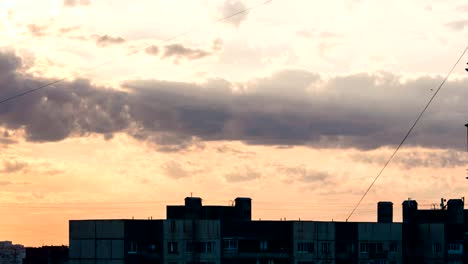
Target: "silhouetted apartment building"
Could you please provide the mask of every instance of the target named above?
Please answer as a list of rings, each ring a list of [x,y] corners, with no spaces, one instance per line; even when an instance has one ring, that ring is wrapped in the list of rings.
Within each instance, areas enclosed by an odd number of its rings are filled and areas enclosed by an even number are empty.
[[[187,197],[183,206],[167,206],[167,220],[70,220],[70,264],[130,263],[135,264],[163,263],[172,264],[192,264],[196,263],[213,264],[225,263],[262,264],[294,264],[356,263],[363,264],[432,263],[464,263],[467,223],[464,217],[463,200],[449,200],[448,205],[439,210],[418,210],[416,201],[408,200],[403,203],[403,223],[393,223],[393,203],[381,201],[378,205],[378,222],[367,223],[355,222],[279,221],[251,221],[251,198],[237,198],[232,206],[203,206],[200,197]]]
[[[23,245],[16,245],[14,244],[10,241],[0,241],[0,263],[3,264],[21,264],[23,259],[25,256],[25,249]]]

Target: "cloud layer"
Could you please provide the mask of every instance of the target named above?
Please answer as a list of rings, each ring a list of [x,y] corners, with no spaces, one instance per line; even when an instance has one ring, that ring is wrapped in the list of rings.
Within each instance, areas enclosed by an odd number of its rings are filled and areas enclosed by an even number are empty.
[[[159,80],[135,80],[122,83],[126,91],[93,86],[88,80],[64,82],[10,102],[0,105],[0,125],[8,129],[25,131],[26,140],[38,142],[57,141],[70,137],[86,136],[90,134],[101,134],[110,139],[114,133],[124,132],[140,140],[156,143],[163,150],[176,151],[203,141],[222,140],[237,140],[252,144],[275,145],[304,145],[328,148],[348,148],[369,149],[398,144],[418,112],[432,94],[431,89],[441,82],[439,78],[422,77],[402,83],[399,77],[385,73],[371,75],[359,74],[325,79],[311,72],[296,70],[285,70],[265,78],[255,79],[245,83],[231,83],[225,80],[210,80],[202,84],[163,81]],[[463,125],[466,120],[467,79],[449,82],[406,144],[428,147],[463,149],[466,135]],[[44,84],[52,80],[34,77],[20,73],[21,59],[9,52],[0,53],[0,98],[4,98]]]

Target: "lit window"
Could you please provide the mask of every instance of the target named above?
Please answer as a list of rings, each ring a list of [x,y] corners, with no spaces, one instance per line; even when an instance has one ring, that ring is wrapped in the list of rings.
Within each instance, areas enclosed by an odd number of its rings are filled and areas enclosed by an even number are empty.
[[[178,252],[177,246],[177,242],[168,242],[168,253],[171,254],[177,254]]]
[[[133,242],[130,242],[128,253],[129,254],[136,254],[138,250],[137,243]]]
[[[264,251],[267,250],[268,246],[268,245],[267,241],[260,241],[260,250]]]

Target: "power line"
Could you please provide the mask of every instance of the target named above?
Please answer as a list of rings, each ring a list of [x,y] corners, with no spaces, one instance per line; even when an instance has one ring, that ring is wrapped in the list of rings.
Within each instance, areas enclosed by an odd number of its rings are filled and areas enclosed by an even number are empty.
[[[92,71],[98,68],[116,61],[116,59],[112,59],[92,67],[85,70],[80,73],[71,74],[66,77],[53,81],[47,83],[38,87],[24,91],[20,93],[12,95],[3,99],[0,99],[0,104],[2,104],[14,100],[18,98],[45,88],[64,81],[69,78],[72,78],[80,76],[84,74]],[[267,0],[251,7],[249,7],[214,21],[213,23],[217,23],[225,21],[231,18],[241,14],[246,13],[250,11],[272,2],[274,0]],[[192,29],[187,31],[173,36],[165,39],[161,40],[161,43],[169,42],[182,36],[184,36],[196,31],[196,27]],[[126,54],[128,56],[136,53],[141,50],[137,50]]]
[[[358,208],[362,201],[371,189],[375,183],[389,164],[397,153],[406,140],[409,136],[432,102],[452,73],[455,68],[468,50],[468,45],[464,50],[461,55],[440,84],[428,102],[418,116],[404,137],[400,143],[374,179],[362,196],[345,221],[348,221],[355,211]]]

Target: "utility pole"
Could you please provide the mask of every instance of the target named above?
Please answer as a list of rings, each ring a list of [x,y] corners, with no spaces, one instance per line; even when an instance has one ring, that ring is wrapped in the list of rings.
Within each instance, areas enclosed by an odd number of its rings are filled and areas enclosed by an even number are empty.
[[[467,127],[467,137],[466,141],[467,149],[467,156],[468,154],[468,122],[467,124],[465,124],[466,129]],[[468,179],[468,168],[466,172],[467,174],[466,179]],[[466,70],[468,71],[468,67]]]
[[[468,122],[466,125],[465,123],[465,127],[467,127],[467,143],[466,141],[467,145],[467,154],[468,152]]]

